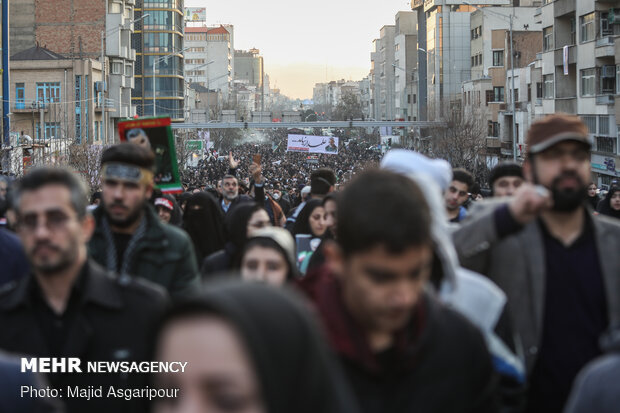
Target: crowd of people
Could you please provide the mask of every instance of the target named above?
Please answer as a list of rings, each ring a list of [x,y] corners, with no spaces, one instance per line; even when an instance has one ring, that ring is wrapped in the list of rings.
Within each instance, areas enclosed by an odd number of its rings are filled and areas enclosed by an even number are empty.
[[[409,150],[393,149],[383,156],[353,144],[340,146],[338,155],[322,155],[318,160],[267,144],[238,146],[226,156],[209,156],[185,176],[184,193],[173,195],[156,190],[153,182],[154,154],[150,149],[131,143],[112,146],[101,155],[101,189],[92,193],[74,172],[55,167],[36,168],[17,181],[0,180],[0,213],[4,228],[0,228],[0,412],[336,412],[500,412],[547,413],[614,412],[620,404],[616,381],[620,376],[620,187],[616,181],[602,198],[590,178],[590,139],[586,125],[576,116],[553,115],[534,121],[527,135],[527,155],[523,163],[501,163],[492,169],[488,183],[477,183],[468,171]],[[86,361],[136,361],[187,362],[183,373],[40,374],[21,371],[19,357],[74,357]],[[176,396],[160,398],[103,396],[94,398],[68,395],[68,389],[100,389],[178,389]],[[23,387],[64,389],[64,397],[23,397]],[[475,187],[486,184],[490,190],[486,200]]]

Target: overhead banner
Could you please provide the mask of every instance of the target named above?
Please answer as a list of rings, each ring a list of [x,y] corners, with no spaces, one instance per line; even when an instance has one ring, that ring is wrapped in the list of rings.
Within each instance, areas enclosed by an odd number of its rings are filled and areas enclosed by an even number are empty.
[[[297,135],[289,134],[288,137],[287,151],[296,152],[331,154],[333,155],[338,154],[338,148],[339,138],[330,136]]]

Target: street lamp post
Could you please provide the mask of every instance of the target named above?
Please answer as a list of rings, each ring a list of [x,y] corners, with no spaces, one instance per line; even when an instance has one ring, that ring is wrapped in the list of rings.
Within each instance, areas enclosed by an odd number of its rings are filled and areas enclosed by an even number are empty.
[[[152,95],[153,105],[153,115],[155,118],[156,114],[156,108],[155,85],[155,74],[156,64],[167,59],[167,58],[175,55],[180,54],[190,48],[191,47],[187,47],[179,51],[173,52],[164,56],[158,57],[160,58],[154,58],[153,60],[152,75],[152,89],[153,97]]]

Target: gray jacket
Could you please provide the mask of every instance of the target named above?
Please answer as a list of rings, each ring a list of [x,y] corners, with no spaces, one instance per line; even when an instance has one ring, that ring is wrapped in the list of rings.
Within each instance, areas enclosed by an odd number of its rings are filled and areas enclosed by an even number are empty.
[[[541,341],[544,304],[545,272],[545,261],[543,241],[540,226],[535,220],[518,232],[500,239],[497,233],[494,218],[494,212],[503,202],[489,202],[481,205],[452,235],[462,265],[472,270],[488,276],[507,294],[513,326],[519,334],[528,373],[533,368]],[[620,223],[607,217],[591,216],[598,254],[606,290],[610,324],[617,325],[620,320],[620,245]]]

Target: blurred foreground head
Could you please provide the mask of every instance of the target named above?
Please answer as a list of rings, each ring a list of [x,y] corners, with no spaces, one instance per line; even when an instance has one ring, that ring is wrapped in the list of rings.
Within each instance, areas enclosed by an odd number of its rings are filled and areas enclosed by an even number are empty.
[[[315,325],[299,296],[262,284],[228,280],[210,285],[201,296],[176,306],[165,315],[158,328],[155,355],[161,361],[188,361],[185,373],[158,375],[156,385],[165,388],[180,388],[180,398],[157,401],[152,411],[156,413],[171,412],[215,412],[314,413],[318,412],[335,413],[357,411],[339,370],[318,333]]]

